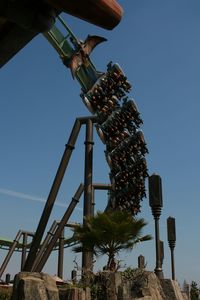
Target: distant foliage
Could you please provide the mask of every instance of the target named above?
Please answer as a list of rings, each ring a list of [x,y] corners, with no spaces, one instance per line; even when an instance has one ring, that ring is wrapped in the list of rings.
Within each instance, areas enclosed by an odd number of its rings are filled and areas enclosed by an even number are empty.
[[[187,294],[189,290],[189,283],[185,280],[184,280],[182,289],[184,293],[186,293]]]
[[[199,292],[198,284],[194,281],[192,281],[191,284],[190,294],[191,300],[198,300],[199,298],[200,290]]]

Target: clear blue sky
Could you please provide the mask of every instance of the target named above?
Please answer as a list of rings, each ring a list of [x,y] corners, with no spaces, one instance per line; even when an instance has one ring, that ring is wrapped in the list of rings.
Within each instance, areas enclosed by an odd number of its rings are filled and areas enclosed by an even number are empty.
[[[200,259],[199,250],[200,246],[199,227],[200,195],[200,162],[198,157],[200,150],[200,138],[199,134],[200,122],[199,114],[200,108],[200,2],[196,0],[170,0],[166,1],[154,0],[119,1],[124,8],[124,17],[118,27],[112,31],[107,31],[65,14],[65,19],[77,36],[83,40],[88,34],[98,34],[107,38],[108,42],[98,46],[92,55],[92,60],[99,70],[105,71],[107,63],[111,60],[120,64],[133,86],[131,96],[135,98],[144,121],[143,130],[149,148],[148,163],[149,174],[156,172],[162,176],[164,205],[161,220],[161,238],[165,244],[165,259],[163,269],[166,277],[170,277],[170,252],[167,244],[166,219],[170,215],[176,218],[177,232],[177,241],[175,250],[176,268],[176,277],[181,283],[184,279],[200,281]],[[43,36],[39,35],[7,64],[1,69],[0,78],[1,97],[0,106],[0,134],[1,138],[0,157],[0,236],[13,239],[19,228],[30,231],[35,231],[44,205],[41,199],[46,199],[48,194],[66,143],[75,119],[90,114],[79,97],[80,91],[78,83],[72,79],[69,70],[63,66],[57,54]],[[57,201],[66,206],[79,183],[83,180],[84,146],[84,130],[79,139]],[[136,266],[139,253],[145,255],[148,269],[153,270],[155,266],[155,252],[154,241],[139,246],[133,252],[119,256],[128,265]],[[95,157],[94,182],[108,183],[108,169],[104,156],[104,146],[95,134]],[[140,216],[145,218],[149,223],[146,229],[147,233],[154,234],[153,220],[148,204],[148,199],[144,199]],[[65,277],[73,267],[72,261],[74,256],[69,249],[65,255]],[[101,192],[96,194],[96,209],[104,209],[106,202],[106,193]],[[56,273],[56,254],[50,260],[45,270],[52,274]],[[50,221],[60,218],[64,212],[64,207],[56,205]],[[6,271],[13,273],[17,271],[19,257],[17,253]],[[70,221],[82,221],[81,203]],[[0,250],[1,261],[6,253]]]

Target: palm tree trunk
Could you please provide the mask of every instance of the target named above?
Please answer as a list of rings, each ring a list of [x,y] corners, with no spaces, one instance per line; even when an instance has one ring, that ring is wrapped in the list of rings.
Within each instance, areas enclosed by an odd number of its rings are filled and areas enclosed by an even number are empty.
[[[112,252],[109,256],[107,265],[107,269],[111,271],[115,271],[116,270],[116,266],[115,257],[113,253]]]

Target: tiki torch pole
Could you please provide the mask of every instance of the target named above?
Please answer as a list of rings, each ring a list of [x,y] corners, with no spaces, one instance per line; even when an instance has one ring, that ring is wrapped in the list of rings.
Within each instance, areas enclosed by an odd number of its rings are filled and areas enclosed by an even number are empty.
[[[163,206],[162,193],[162,187],[161,178],[159,175],[153,174],[153,175],[149,177],[149,202],[155,222],[155,234],[156,254],[156,262],[155,273],[159,279],[162,279],[163,277],[162,264],[160,244],[159,222],[160,214],[161,216],[161,211]]]
[[[172,280],[175,280],[175,270],[174,255],[174,251],[176,240],[176,231],[175,222],[175,218],[171,217],[170,216],[167,220],[167,224],[168,238],[168,243],[170,248],[171,254],[171,266],[172,276]]]

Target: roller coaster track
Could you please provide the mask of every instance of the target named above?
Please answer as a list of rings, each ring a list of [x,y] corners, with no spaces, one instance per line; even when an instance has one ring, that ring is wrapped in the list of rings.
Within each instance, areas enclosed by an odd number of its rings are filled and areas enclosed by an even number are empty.
[[[116,0],[94,0],[96,1],[86,0],[42,0],[38,1],[32,0],[21,0],[15,1],[1,0],[0,5],[0,68],[3,66],[19,51],[35,37],[38,33],[46,31],[50,29],[55,20],[55,16],[63,12],[74,16],[101,27],[112,30],[120,22],[123,12],[122,7],[118,4]]]
[[[61,33],[59,27],[55,25],[52,28],[45,36],[58,53],[65,66],[71,69],[73,77],[76,78],[81,86],[81,98],[88,109],[96,118],[96,129],[102,141],[106,146],[105,154],[110,170],[111,190],[110,197],[107,209],[116,209],[128,211],[135,216],[140,210],[140,203],[146,195],[145,190],[145,178],[148,176],[145,156],[148,152],[143,134],[140,127],[143,122],[134,100],[129,97],[131,86],[122,70],[118,64],[109,63],[106,72],[98,72],[88,56],[93,48],[106,39],[95,36],[88,36],[85,42],[80,41],[62,19],[58,17],[59,24],[62,28],[65,34]]]
[[[0,237],[0,249],[8,251],[13,244],[13,240],[10,240],[3,238]],[[76,244],[73,240],[73,236],[70,238],[65,238],[64,241],[64,248],[68,248],[74,246]],[[24,247],[23,243],[18,242],[15,248],[15,252],[22,252],[23,247]],[[58,242],[52,251],[58,250],[59,245],[58,246]],[[31,243],[30,243],[26,245],[27,249],[30,249],[31,245]]]

